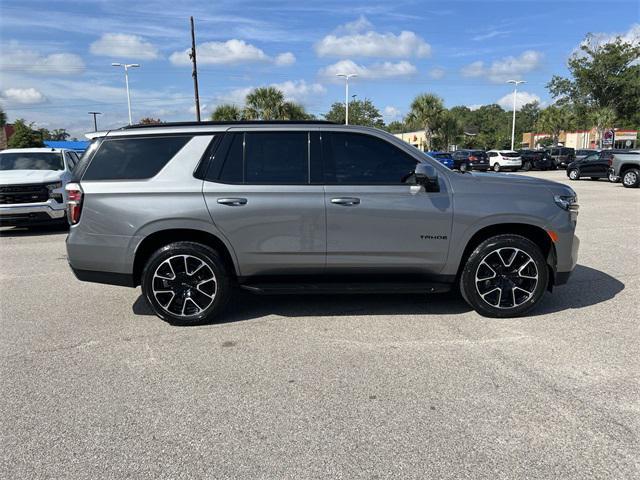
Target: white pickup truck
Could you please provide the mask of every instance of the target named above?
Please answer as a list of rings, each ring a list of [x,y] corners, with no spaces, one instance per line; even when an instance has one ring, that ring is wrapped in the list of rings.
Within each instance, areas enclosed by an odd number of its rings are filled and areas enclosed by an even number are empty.
[[[78,154],[73,150],[49,148],[30,148],[26,149],[11,149],[0,151],[0,226],[19,226],[49,223],[66,223],[66,196],[65,187],[71,178],[71,172],[79,159]]]

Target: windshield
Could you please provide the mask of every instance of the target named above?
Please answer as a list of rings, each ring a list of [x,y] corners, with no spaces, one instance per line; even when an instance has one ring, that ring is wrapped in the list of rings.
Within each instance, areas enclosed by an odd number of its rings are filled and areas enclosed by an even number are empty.
[[[23,153],[4,153],[0,154],[0,170],[64,170],[64,165],[62,157],[60,153],[52,152],[43,152]]]

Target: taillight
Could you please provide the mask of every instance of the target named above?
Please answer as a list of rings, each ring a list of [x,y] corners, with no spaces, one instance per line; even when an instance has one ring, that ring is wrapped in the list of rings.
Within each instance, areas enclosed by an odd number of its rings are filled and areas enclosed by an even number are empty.
[[[71,225],[77,224],[79,222],[81,213],[82,205],[82,199],[83,193],[81,189],[80,185],[74,183],[70,183],[66,185],[67,197],[67,212],[68,220]]]
[[[473,156],[469,156],[469,161],[474,162],[478,160],[478,158],[477,157],[472,155]]]
[[[612,157],[609,157],[607,161],[608,166],[611,167],[612,165]]]

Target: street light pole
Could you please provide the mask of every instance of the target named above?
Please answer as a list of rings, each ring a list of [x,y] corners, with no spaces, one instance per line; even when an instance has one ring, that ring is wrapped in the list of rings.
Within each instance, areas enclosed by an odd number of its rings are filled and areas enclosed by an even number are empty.
[[[358,75],[354,73],[348,74],[339,73],[335,76],[345,78],[345,125],[349,124],[348,118],[349,120],[349,89],[348,91],[349,85],[349,79],[358,76]]]
[[[514,84],[513,103],[513,114],[512,123],[511,146],[511,150],[514,151],[515,135],[515,131],[516,109],[517,87],[520,84],[527,82],[523,80],[508,80],[507,83]]]
[[[93,112],[88,112],[88,114],[93,115],[94,131],[97,131],[97,115],[100,115],[101,113],[102,112],[97,112],[91,111]]]
[[[138,68],[141,66],[138,64],[132,64],[112,63],[112,66],[117,67],[123,67],[125,74],[125,80],[127,99],[128,107],[129,125],[132,125],[131,103],[129,86],[128,73],[128,68]]]

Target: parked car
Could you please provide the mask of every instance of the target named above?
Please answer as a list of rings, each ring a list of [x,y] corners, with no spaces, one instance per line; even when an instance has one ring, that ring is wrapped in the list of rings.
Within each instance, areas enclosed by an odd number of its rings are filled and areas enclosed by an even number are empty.
[[[144,296],[157,316],[178,325],[208,322],[220,315],[235,286],[256,293],[442,292],[458,286],[467,302],[482,315],[497,317],[521,316],[541,301],[546,291],[567,281],[577,261],[578,239],[574,236],[578,206],[575,192],[570,187],[543,179],[456,173],[389,133],[377,129],[318,122],[181,123],[128,127],[106,133],[96,133],[89,151],[74,172],[74,181],[68,184],[70,232],[66,243],[69,263],[79,280],[141,287]]]
[[[554,160],[545,150],[541,150],[522,149],[518,151],[522,159],[522,170],[527,171],[534,169],[539,170],[554,170],[557,168]]]
[[[613,157],[617,154],[630,154],[639,153],[640,150],[616,149],[607,149],[599,152],[605,161],[606,160],[610,168],[612,165]],[[609,170],[608,180],[612,183],[616,183],[620,182],[621,178],[613,173]]]
[[[593,149],[579,149],[575,151],[575,159],[577,160],[581,160],[590,155],[595,153],[599,153],[599,150]]]
[[[487,172],[489,165],[489,160],[486,152],[482,150],[462,149],[451,153],[454,161],[454,169],[462,171],[475,170]]]
[[[72,176],[71,172],[78,160],[76,152],[64,149],[46,148],[32,148],[28,149],[11,149],[0,151],[0,226],[32,225],[46,223],[66,223],[66,193],[64,187]]]
[[[549,147],[544,150],[553,158],[557,167],[565,167],[571,162],[575,161],[575,151],[573,148],[565,147]]]
[[[433,158],[445,166],[450,169],[454,169],[454,161],[452,156],[450,152],[433,151],[425,152],[425,153],[432,158]]]
[[[628,151],[624,151],[621,153],[614,153],[609,161],[609,177],[610,181],[619,181],[622,179],[623,186],[627,188],[637,188],[640,184],[640,150],[632,150]]]
[[[567,166],[566,171],[567,176],[572,180],[579,180],[582,178],[587,177],[593,180],[598,180],[601,178],[608,178],[609,174],[609,162],[607,156],[600,152],[594,152],[582,159],[572,162]]]
[[[503,170],[507,170],[516,171],[522,167],[522,160],[519,153],[511,150],[488,150],[487,154],[489,158],[490,166],[496,172]]]

